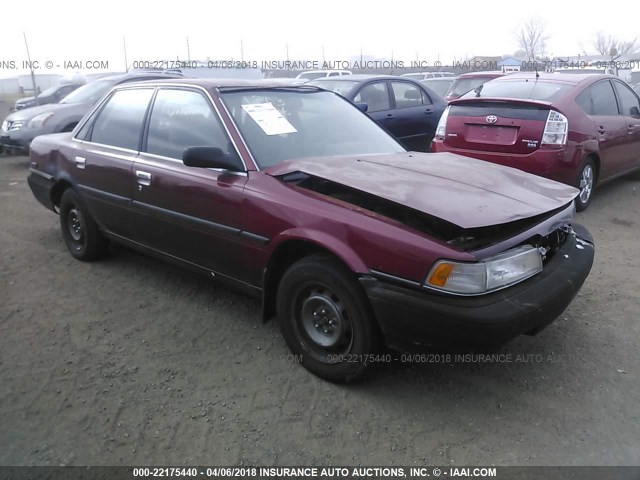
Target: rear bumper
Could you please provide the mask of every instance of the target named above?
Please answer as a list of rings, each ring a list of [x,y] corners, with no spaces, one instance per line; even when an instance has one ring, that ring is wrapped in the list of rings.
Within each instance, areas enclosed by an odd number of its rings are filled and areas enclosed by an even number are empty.
[[[51,193],[55,183],[53,177],[37,170],[31,169],[30,174],[27,179],[29,185],[35,198],[48,209],[55,211],[55,209],[51,199]]]
[[[496,152],[488,152],[455,148],[450,147],[441,140],[434,139],[431,144],[430,152],[449,152],[519,169],[529,173],[561,182],[572,186],[576,186],[579,165],[576,161],[575,148],[568,146],[561,149],[549,149],[541,148],[528,154],[511,154]]]
[[[594,257],[594,246],[589,232],[583,227],[575,224],[576,235],[570,235],[561,248],[545,265],[543,271],[534,277],[512,287],[487,295],[472,297],[442,295],[423,289],[413,289],[384,282],[368,277],[362,277],[361,283],[365,289],[388,345],[405,350],[424,345],[449,345],[454,344],[477,345],[500,345],[521,334],[536,334],[560,315],[568,306],[583,284],[591,269]]]

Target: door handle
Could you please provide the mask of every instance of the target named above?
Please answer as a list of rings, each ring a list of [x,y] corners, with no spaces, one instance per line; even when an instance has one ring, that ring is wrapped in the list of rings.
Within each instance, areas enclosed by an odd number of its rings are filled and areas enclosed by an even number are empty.
[[[432,114],[433,112],[433,110],[429,108],[425,110],[425,114]]]
[[[137,182],[141,185],[145,185],[147,186],[151,184],[151,180],[152,176],[150,173],[142,171],[136,171],[135,173],[137,178]]]
[[[84,157],[76,156],[75,159],[75,161],[77,168],[81,169],[85,169],[86,165],[86,160]]]

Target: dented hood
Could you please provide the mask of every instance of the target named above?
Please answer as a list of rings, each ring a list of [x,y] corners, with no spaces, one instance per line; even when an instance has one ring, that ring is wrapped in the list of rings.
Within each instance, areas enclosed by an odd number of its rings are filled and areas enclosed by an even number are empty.
[[[566,205],[574,199],[579,192],[576,188],[511,168],[449,153],[408,153],[312,158],[287,161],[267,169],[265,173],[275,176],[296,172],[300,172],[344,185],[406,206],[447,221],[466,229],[507,223],[546,213]]]

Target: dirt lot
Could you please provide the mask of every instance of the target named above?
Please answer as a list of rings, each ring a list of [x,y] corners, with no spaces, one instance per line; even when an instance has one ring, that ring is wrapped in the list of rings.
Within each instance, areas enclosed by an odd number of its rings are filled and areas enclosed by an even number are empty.
[[[590,277],[569,310],[537,337],[521,337],[500,350],[521,359],[507,363],[394,364],[380,368],[362,384],[341,387],[319,380],[292,362],[275,323],[261,323],[259,303],[220,287],[208,280],[122,248],[105,261],[89,264],[74,261],[64,247],[56,216],[35,202],[25,181],[29,162],[26,157],[0,157],[0,465],[85,464],[354,464],[637,465],[640,460],[640,306],[637,299],[640,288],[640,180],[623,179],[601,188],[589,211],[578,218],[591,229],[597,243],[597,259]]]

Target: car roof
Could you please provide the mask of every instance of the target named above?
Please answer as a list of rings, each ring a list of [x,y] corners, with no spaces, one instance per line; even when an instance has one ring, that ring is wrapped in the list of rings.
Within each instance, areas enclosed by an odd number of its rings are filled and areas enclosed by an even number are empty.
[[[505,76],[508,74],[507,73],[500,71],[479,71],[475,72],[470,72],[464,73],[458,76],[458,78],[472,78],[476,77],[495,76]]]
[[[429,78],[421,80],[421,82],[441,82],[445,81],[450,82],[454,81],[457,77],[449,76],[445,76],[447,77],[439,77]]]
[[[402,76],[395,75],[373,74],[353,74],[348,76],[340,77],[333,77],[319,78],[311,81],[310,83],[317,81],[346,81],[359,82],[366,81],[372,79],[391,79],[407,81],[415,81],[417,80]]]
[[[606,78],[619,78],[612,75],[595,73],[585,74],[580,74],[548,73],[544,72],[536,74],[536,72],[522,72],[518,73],[513,73],[509,75],[495,79],[495,81],[500,82],[528,79],[526,80],[536,79],[536,75],[539,80],[550,81],[561,83],[577,84],[595,79]]]

